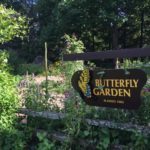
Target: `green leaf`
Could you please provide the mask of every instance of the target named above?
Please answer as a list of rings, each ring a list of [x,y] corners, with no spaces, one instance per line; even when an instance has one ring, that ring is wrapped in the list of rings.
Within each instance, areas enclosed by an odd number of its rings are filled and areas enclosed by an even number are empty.
[[[87,136],[90,134],[89,131],[84,131],[84,135]]]

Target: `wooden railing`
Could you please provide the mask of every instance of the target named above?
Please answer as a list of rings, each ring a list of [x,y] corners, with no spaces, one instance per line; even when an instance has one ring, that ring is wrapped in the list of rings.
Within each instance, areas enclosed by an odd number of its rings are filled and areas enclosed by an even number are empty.
[[[146,136],[150,135],[150,127],[148,126],[143,126],[130,123],[116,123],[112,121],[105,120],[101,120],[91,119],[85,118],[85,122],[89,125],[91,126],[104,127],[115,129],[119,129],[120,130],[133,132],[135,131],[142,134]],[[19,113],[26,114],[24,115],[35,117],[39,117],[52,120],[60,120],[65,118],[66,116],[66,114],[64,113],[52,112],[44,111],[40,112],[27,109],[23,108],[19,110]]]

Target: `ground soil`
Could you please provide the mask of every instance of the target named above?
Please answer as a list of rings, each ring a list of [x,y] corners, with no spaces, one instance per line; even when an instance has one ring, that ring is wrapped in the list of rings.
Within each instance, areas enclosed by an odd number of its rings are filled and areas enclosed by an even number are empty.
[[[22,107],[25,107],[23,103],[24,103],[25,99],[25,93],[28,88],[28,87],[30,84],[30,83],[34,82],[37,86],[41,85],[42,82],[46,80],[47,79],[43,76],[31,76],[33,77],[26,76],[20,83],[19,87],[21,103]],[[69,93],[67,91],[65,92],[60,94],[56,93],[50,93],[51,97],[48,100],[48,102],[49,104],[59,108],[59,109],[63,109],[64,107],[64,101],[69,97]],[[48,80],[51,81],[55,82],[59,84],[59,83],[63,83],[65,80],[64,76],[48,76]]]

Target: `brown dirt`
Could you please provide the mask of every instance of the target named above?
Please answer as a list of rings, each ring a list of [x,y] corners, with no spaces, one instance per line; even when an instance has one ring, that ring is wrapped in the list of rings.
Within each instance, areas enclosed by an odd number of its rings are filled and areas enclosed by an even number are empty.
[[[64,80],[65,80],[63,76],[62,77],[60,76],[48,76],[48,80],[51,81],[60,82],[64,82]],[[36,76],[33,78],[36,84],[41,84],[44,80],[45,82],[45,77],[43,76]]]
[[[60,109],[63,109],[64,107],[64,101],[67,100],[65,99],[69,97],[69,93],[67,92],[63,93],[65,94],[51,93],[50,94],[51,97],[49,98],[48,102],[52,107],[54,106]],[[20,82],[23,82],[23,84],[20,84],[19,90],[20,92],[21,102],[22,107],[24,107],[24,103],[23,105],[25,98],[25,93],[30,83],[30,81],[28,79],[30,78],[26,77],[25,79]],[[62,76],[48,76],[48,80],[51,81],[53,81],[59,83],[63,83],[65,80],[66,79]],[[32,81],[34,81],[34,82],[38,87],[44,80],[45,82],[45,77],[43,76],[34,76],[33,78],[32,76]]]

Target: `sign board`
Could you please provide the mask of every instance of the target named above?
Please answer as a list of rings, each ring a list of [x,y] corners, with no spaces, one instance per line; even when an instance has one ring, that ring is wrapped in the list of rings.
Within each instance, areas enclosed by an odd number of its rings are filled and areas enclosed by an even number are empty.
[[[147,80],[147,76],[146,76],[145,72],[139,69],[131,69],[125,70],[121,69],[113,70],[102,70],[99,68],[95,68],[97,69],[91,70],[86,69],[82,71],[78,71],[73,75],[72,80],[72,84],[74,88],[78,91],[85,102],[89,105],[95,106],[110,107],[115,108],[134,109],[138,109],[141,103],[141,99],[140,95],[141,91]]]

